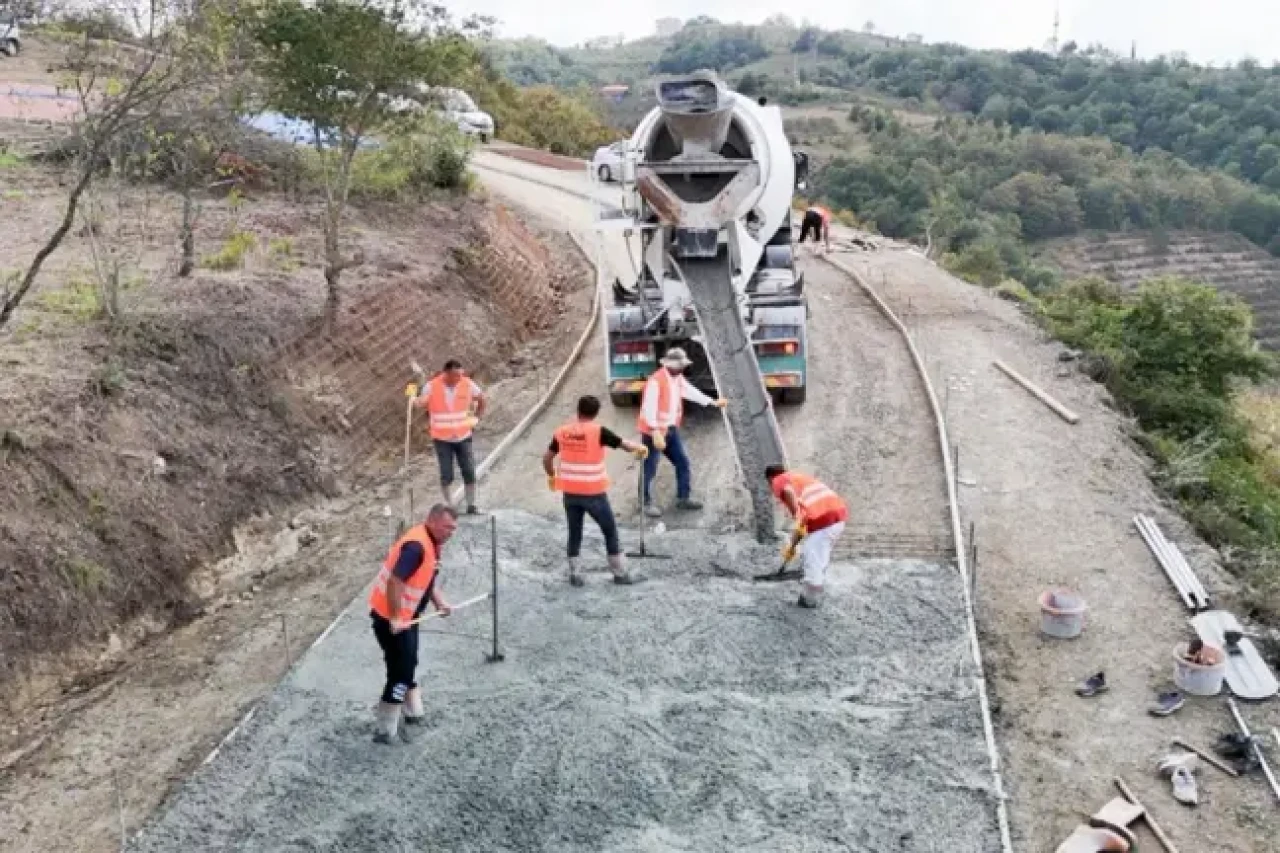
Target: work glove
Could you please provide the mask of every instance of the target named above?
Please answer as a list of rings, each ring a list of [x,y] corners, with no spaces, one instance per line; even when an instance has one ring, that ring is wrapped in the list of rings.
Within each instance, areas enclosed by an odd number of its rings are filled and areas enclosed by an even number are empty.
[[[441,618],[448,617],[452,612],[452,608],[447,604],[442,604],[435,607],[436,611]]]
[[[418,395],[418,386],[414,383],[410,383],[406,385],[405,392],[406,397],[411,398],[416,398]]]
[[[466,419],[465,424],[468,429],[472,429],[476,427],[479,422],[479,417],[471,416]]]
[[[548,489],[553,492],[558,491],[557,486],[556,479],[555,475],[547,475],[547,481]]]
[[[411,625],[411,621],[407,620],[392,619],[390,622],[390,629],[392,634],[399,634],[406,630]]]
[[[715,407],[722,410],[726,408],[729,402],[724,398],[719,398],[714,401],[713,404]]]
[[[652,436],[652,440],[655,447],[660,452],[666,450],[666,437],[665,432],[659,431],[655,431]]]
[[[649,451],[647,447],[643,445],[639,445],[631,452],[638,460],[645,460],[649,454]]]

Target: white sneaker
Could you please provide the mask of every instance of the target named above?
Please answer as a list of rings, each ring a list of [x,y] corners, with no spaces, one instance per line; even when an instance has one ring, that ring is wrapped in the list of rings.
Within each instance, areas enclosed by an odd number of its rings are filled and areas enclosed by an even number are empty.
[[[1194,774],[1199,768],[1199,756],[1190,752],[1183,752],[1169,755],[1162,759],[1157,767],[1162,775],[1170,776],[1179,768],[1185,769],[1189,773]]]
[[[1198,804],[1198,792],[1196,783],[1193,774],[1183,767],[1177,767],[1172,774],[1173,796],[1180,802],[1184,804],[1194,806]]]

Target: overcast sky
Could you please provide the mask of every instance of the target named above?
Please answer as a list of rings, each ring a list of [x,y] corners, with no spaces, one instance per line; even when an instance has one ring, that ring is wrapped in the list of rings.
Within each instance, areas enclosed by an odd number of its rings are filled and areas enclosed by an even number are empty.
[[[656,18],[671,16],[686,19],[703,13],[722,20],[755,23],[779,12],[829,28],[860,29],[870,19],[881,33],[900,35],[919,32],[928,42],[951,41],[977,47],[1019,48],[1043,46],[1052,33],[1055,0],[619,0],[442,0],[457,13],[481,12],[500,18],[502,36],[534,35],[560,45],[572,45],[598,35],[623,34],[632,39],[652,34]],[[1280,0],[1060,0],[1061,20],[1060,41],[1075,40],[1083,46],[1096,41],[1125,54],[1135,39],[1141,56],[1182,51],[1197,61],[1223,63],[1249,56],[1267,63],[1280,58]]]

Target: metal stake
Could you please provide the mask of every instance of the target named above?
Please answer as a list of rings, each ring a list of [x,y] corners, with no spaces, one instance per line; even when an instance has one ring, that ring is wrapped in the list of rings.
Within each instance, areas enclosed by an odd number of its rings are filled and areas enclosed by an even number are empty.
[[[503,662],[504,656],[499,649],[499,614],[498,583],[498,548],[496,516],[491,516],[491,563],[492,581],[491,593],[492,625],[492,653],[486,656],[486,662],[490,663]]]
[[[283,611],[280,615],[282,627],[285,648],[287,668],[291,667],[292,663],[290,644],[287,626],[287,616]]]
[[[638,474],[637,481],[638,489],[637,494],[639,510],[640,547],[638,552],[628,552],[626,556],[632,558],[665,559],[671,559],[670,555],[655,554],[646,551],[645,532],[646,525],[645,521],[644,482],[644,466],[643,461],[638,467]],[[653,452],[657,452],[655,447]]]
[[[112,773],[116,796],[119,823],[120,841],[120,847],[121,853],[127,849],[127,832],[124,809],[123,796],[118,774],[118,770],[113,767]]]

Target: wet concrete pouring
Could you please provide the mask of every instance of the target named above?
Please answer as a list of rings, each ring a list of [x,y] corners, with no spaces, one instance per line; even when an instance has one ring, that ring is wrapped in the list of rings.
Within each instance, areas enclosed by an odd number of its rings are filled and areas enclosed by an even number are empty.
[[[955,569],[918,561],[833,563],[824,608],[811,612],[795,608],[792,584],[753,584],[748,577],[777,565],[777,548],[688,530],[649,537],[649,547],[674,559],[631,561],[647,581],[631,588],[610,584],[599,536],[589,527],[585,557],[601,569],[582,590],[565,583],[562,521],[509,509],[498,512],[501,637],[506,661],[488,665],[490,614],[486,603],[429,623],[418,669],[432,723],[410,744],[376,746],[369,737],[383,670],[361,598],[323,641],[304,656],[243,729],[129,845],[137,853],[207,849],[247,851],[384,850],[513,851],[989,851],[999,849],[995,811]],[[442,572],[445,594],[455,603],[489,591],[490,557],[488,520],[467,518],[447,550]],[[633,550],[637,531],[624,533]]]

